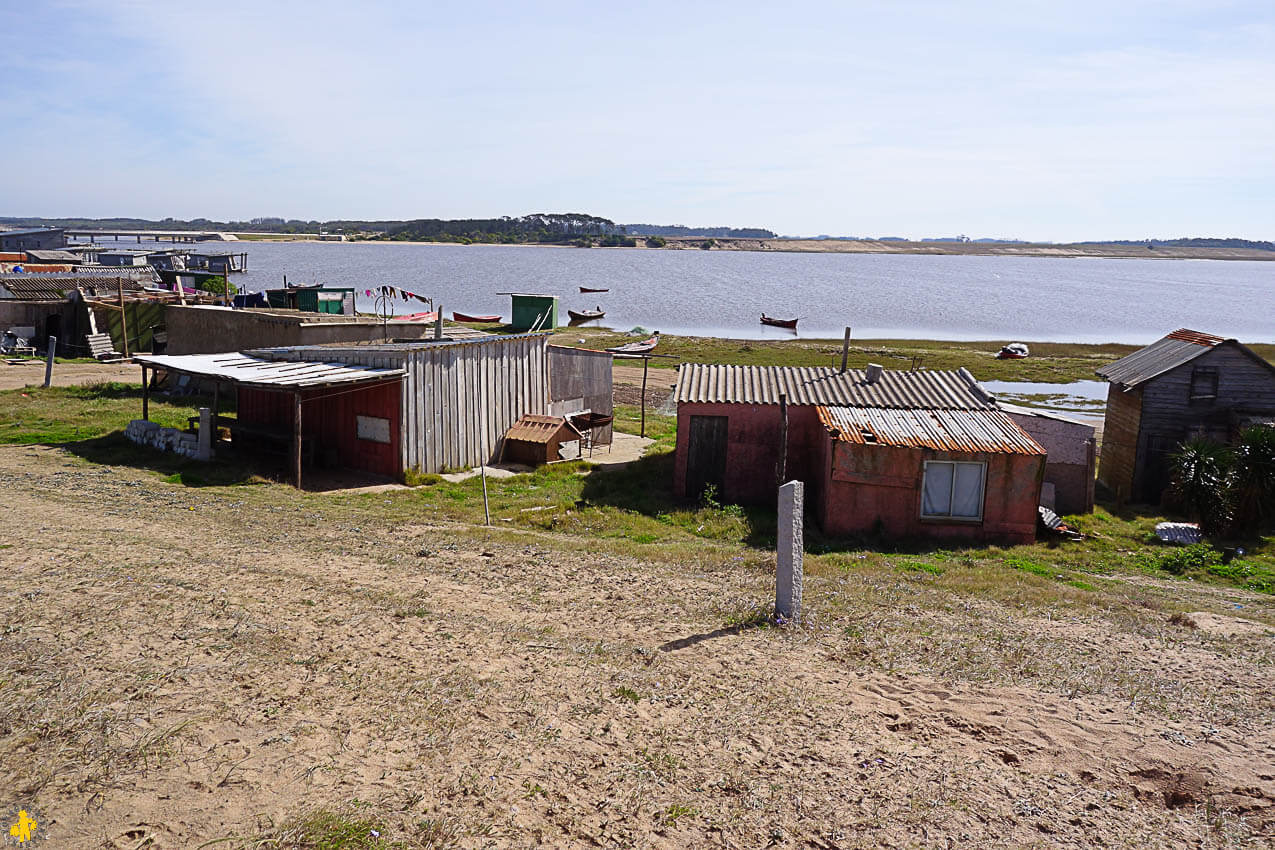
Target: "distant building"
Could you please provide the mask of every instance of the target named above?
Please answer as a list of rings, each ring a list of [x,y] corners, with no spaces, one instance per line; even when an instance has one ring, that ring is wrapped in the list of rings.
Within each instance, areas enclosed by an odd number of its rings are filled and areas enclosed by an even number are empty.
[[[1120,499],[1157,504],[1169,482],[1169,458],[1186,439],[1198,435],[1229,443],[1245,425],[1268,420],[1275,414],[1275,367],[1238,341],[1183,328],[1095,372],[1109,383],[1098,479]]]
[[[30,249],[60,249],[65,248],[67,243],[64,229],[56,228],[37,228],[31,229],[0,231],[0,251],[22,251]]]
[[[97,264],[105,266],[120,267],[140,267],[149,265],[150,252],[144,250],[126,249],[116,249],[99,252],[97,256]]]
[[[318,285],[298,286],[266,290],[265,295],[269,307],[319,313],[355,316],[355,292],[354,288],[329,287]]]

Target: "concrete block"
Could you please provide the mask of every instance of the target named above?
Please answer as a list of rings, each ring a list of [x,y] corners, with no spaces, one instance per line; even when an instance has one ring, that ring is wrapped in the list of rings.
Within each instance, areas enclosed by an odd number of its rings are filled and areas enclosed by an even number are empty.
[[[197,460],[208,461],[212,459],[212,449],[213,427],[211,410],[207,408],[199,408],[199,414],[200,420],[199,424],[198,441]]]
[[[791,481],[779,487],[775,614],[790,622],[799,622],[801,617],[802,598],[804,536],[804,484],[800,481]]]

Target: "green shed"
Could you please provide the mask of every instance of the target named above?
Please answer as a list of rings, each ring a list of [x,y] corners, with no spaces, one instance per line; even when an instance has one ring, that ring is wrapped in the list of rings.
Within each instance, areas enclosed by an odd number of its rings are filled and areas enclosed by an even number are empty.
[[[530,331],[534,326],[538,329],[550,329],[558,327],[558,297],[554,295],[515,293],[501,293],[512,297],[511,326],[513,330]]]
[[[277,308],[293,309],[302,311],[343,315],[354,315],[354,289],[316,286],[308,286],[269,290],[265,293],[269,306]]]

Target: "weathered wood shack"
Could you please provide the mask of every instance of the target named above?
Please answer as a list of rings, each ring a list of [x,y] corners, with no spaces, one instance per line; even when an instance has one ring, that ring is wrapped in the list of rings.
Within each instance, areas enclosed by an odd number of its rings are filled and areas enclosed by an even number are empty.
[[[1186,439],[1198,435],[1229,443],[1245,425],[1275,417],[1275,367],[1238,341],[1181,328],[1146,347],[1097,371],[1098,375],[1110,381],[1098,475],[1098,479],[1119,498],[1158,504],[1169,481],[1169,457]]]

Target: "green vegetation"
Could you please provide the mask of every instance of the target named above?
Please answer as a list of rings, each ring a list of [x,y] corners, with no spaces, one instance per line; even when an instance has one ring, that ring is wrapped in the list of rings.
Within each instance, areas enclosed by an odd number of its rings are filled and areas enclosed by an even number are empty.
[[[1233,448],[1205,438],[1187,440],[1171,458],[1172,490],[1190,515],[1197,520],[1206,535],[1251,533],[1275,520],[1275,429],[1257,426],[1244,430]]]
[[[129,421],[141,417],[141,385],[108,382],[81,386],[41,388],[31,387],[0,392],[0,444],[36,444],[57,445],[99,437],[123,430]],[[190,397],[175,400],[153,395],[150,402],[150,419],[166,427],[186,427],[188,417],[198,415],[198,407],[209,405],[209,399]]]
[[[227,289],[229,289],[229,295],[232,297],[240,291],[234,283],[228,281],[225,276],[214,276],[206,279],[199,284],[200,289],[211,294],[221,296],[227,294]]]
[[[647,248],[664,248],[667,244],[667,240],[661,236],[648,236],[644,241]]]

